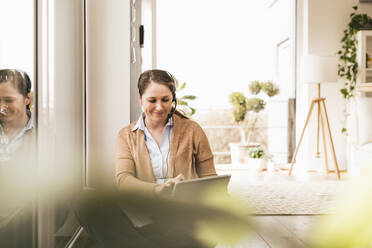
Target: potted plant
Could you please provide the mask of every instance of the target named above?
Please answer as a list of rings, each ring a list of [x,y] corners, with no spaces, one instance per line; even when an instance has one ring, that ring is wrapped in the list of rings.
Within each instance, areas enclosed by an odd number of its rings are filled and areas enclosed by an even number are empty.
[[[354,96],[354,92],[355,92],[358,73],[357,50],[358,41],[356,36],[359,30],[368,29],[372,29],[372,18],[365,14],[357,13],[358,6],[352,6],[354,11],[350,15],[350,21],[347,27],[344,31],[343,36],[341,40],[341,49],[337,53],[339,59],[338,70],[338,76],[342,79],[344,79],[344,86],[340,91],[346,102],[346,105],[348,105],[350,99]],[[341,131],[347,136],[346,119],[348,115],[346,106],[344,111],[345,115],[344,119],[344,123]]]
[[[264,158],[265,153],[263,149],[259,146],[260,147],[250,148],[248,154],[248,158],[245,160],[248,162],[245,162],[249,165],[249,169],[256,171],[261,171],[265,169],[266,169],[266,162]]]
[[[265,108],[266,102],[262,99],[258,97],[247,97],[241,92],[232,92],[229,96],[229,101],[232,106],[232,115],[234,122],[238,125],[241,139],[239,143],[229,143],[231,153],[232,163],[235,164],[244,164],[247,153],[250,148],[260,147],[260,144],[251,141],[252,135],[256,129],[256,125],[259,117],[257,114]],[[279,93],[279,89],[272,81],[262,82],[256,80],[251,82],[248,86],[251,95],[259,95],[261,92],[269,97],[273,97]],[[250,114],[247,119],[248,112]]]

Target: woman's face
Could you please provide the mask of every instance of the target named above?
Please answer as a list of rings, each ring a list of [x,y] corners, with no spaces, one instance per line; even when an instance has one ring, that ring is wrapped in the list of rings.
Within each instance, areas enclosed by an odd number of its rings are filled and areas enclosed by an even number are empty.
[[[144,92],[140,99],[140,103],[142,108],[146,115],[146,120],[155,123],[164,122],[165,125],[168,115],[172,108],[172,94],[169,88],[162,84],[151,82],[147,87]]]
[[[26,107],[30,102],[30,98],[29,96],[25,98],[9,81],[4,83],[0,83],[0,121],[4,123],[12,124],[17,125],[18,123],[23,121],[27,114],[26,111]]]

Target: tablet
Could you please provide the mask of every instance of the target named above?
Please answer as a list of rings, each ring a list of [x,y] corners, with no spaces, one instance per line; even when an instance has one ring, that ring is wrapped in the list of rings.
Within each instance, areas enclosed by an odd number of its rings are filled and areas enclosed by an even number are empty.
[[[176,183],[173,189],[172,194],[173,197],[182,200],[199,200],[203,195],[206,190],[212,190],[210,189],[221,191],[221,194],[227,193],[227,187],[230,181],[231,175],[221,175],[217,176],[212,176],[194,179],[186,180]]]

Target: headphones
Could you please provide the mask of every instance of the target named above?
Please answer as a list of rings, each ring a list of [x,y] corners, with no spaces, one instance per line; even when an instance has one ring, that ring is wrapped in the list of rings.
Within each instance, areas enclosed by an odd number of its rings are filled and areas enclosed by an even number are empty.
[[[167,73],[174,85],[174,90],[170,93],[172,93],[172,103],[173,105],[171,110],[169,114],[168,115],[168,120],[172,117],[176,110],[177,105],[176,92],[176,80],[173,76],[172,74],[167,71],[164,71]],[[166,157],[167,170],[169,166],[169,159],[171,142],[170,138],[171,139],[170,135],[168,134],[169,149]]]
[[[173,115],[176,110],[177,105],[176,92],[176,80],[173,76],[172,74],[167,71],[163,70],[167,73],[171,80],[174,84],[174,91],[170,92],[172,93],[172,102],[174,106],[172,106],[172,108],[169,114],[168,115],[168,119],[170,119]]]
[[[173,88],[172,86],[173,90],[171,90],[172,98],[172,107],[167,117],[167,123],[169,120],[173,115],[176,111],[177,106],[176,89],[176,80],[174,76],[173,78],[173,75],[167,71],[163,70],[153,69],[159,72],[163,73],[163,77],[164,77],[164,73],[168,75],[168,79],[164,80],[167,82],[172,82],[174,87]],[[167,166],[166,167],[162,167],[162,174],[167,178],[168,169],[169,165],[169,160],[171,145],[171,136],[169,131],[168,136],[168,141],[169,147],[165,160]],[[140,76],[138,85],[139,84],[140,84],[141,79],[144,75],[149,76],[147,75],[153,71],[154,70],[150,70],[143,72]],[[141,106],[142,112],[144,112],[143,106],[142,108]]]
[[[172,105],[172,108],[169,114],[168,115],[168,119],[170,119],[173,115],[176,110],[177,104],[176,93],[174,92],[172,92],[172,99],[173,97],[172,102],[174,105],[173,107]]]

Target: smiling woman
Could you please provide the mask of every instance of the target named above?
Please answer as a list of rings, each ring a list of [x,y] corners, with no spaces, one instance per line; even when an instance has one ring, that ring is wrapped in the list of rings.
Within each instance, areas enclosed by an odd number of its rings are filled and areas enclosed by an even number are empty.
[[[195,122],[189,119],[176,110],[175,78],[165,70],[149,70],[142,73],[138,81],[139,99],[143,112],[137,121],[122,129],[119,134],[117,146],[116,174],[119,187],[123,189],[130,188],[137,190],[158,194],[165,193],[172,185],[172,180],[181,174],[187,179],[215,175],[213,156],[207,139],[201,127]],[[130,149],[135,156],[130,159],[126,159],[130,154],[125,153]],[[156,182],[156,184],[147,184],[150,182]],[[184,164],[178,164],[180,160]],[[137,139],[139,142],[132,142]]]
[[[24,137],[31,134],[32,126],[32,122],[30,108],[31,98],[30,94],[31,86],[31,82],[27,74],[18,70],[13,70],[5,69],[0,71],[0,134],[1,136],[0,143],[2,147],[1,152],[2,160],[8,160],[12,153],[16,152],[23,144]]]

